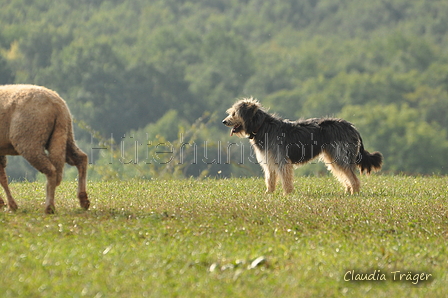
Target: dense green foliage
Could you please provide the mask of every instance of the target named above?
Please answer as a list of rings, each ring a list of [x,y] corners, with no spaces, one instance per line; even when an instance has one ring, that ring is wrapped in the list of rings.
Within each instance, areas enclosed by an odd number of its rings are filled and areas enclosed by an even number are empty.
[[[246,160],[241,166],[237,157],[230,158],[230,164],[226,164],[228,142],[241,142],[227,137],[228,132],[220,123],[225,111],[237,97],[253,95],[272,111],[290,119],[302,117],[341,116],[354,123],[362,133],[367,149],[383,151],[385,158],[385,171],[427,174],[448,172],[448,136],[448,2],[441,0],[389,0],[381,1],[359,0],[290,0],[276,1],[254,0],[239,1],[219,0],[135,0],[129,1],[107,0],[60,1],[42,0],[7,0],[0,3],[0,83],[30,83],[44,85],[56,90],[66,99],[76,119],[85,124],[77,128],[77,136],[86,152],[112,137],[119,155],[133,155],[136,149],[129,145],[119,147],[121,142],[136,134],[144,137],[137,140],[142,150],[154,154],[154,147],[146,150],[147,141],[154,145],[162,140],[171,142],[195,144],[199,153],[196,165],[190,158],[184,162],[191,166],[179,169],[172,165],[170,172],[185,176],[210,175],[239,175],[259,173],[259,169]],[[119,176],[134,176],[135,167],[127,166],[116,157],[113,162]],[[139,164],[139,176],[154,176],[162,166],[147,167]],[[109,155],[94,150],[95,165],[111,164]],[[222,163],[207,164],[207,160],[217,158],[218,145],[222,147]],[[109,174],[96,166],[91,168],[91,176],[103,177]],[[202,130],[182,139],[182,133],[195,125]],[[91,130],[98,132],[91,142]],[[209,148],[210,154],[201,154]]]
[[[384,175],[367,178],[359,195],[343,196],[341,186],[331,177],[308,177],[297,181],[297,192],[285,198],[279,191],[271,195],[264,195],[264,183],[262,178],[230,179],[135,180],[96,182],[89,184],[91,208],[88,212],[79,209],[76,197],[76,182],[65,182],[58,188],[56,202],[57,213],[53,216],[44,215],[45,183],[12,183],[12,190],[20,207],[16,213],[0,212],[0,239],[5,239],[0,246],[0,291],[3,297],[314,297],[445,297],[448,289],[448,252],[446,243],[448,235],[447,207],[448,177],[409,177]],[[376,270],[386,274],[386,281],[344,281],[345,272],[370,273]],[[393,280],[392,272],[432,274],[427,282]]]

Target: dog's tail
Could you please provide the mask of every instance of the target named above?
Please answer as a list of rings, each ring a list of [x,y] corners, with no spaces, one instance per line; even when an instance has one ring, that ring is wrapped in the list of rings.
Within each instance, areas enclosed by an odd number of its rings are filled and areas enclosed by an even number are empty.
[[[377,151],[376,152],[370,153],[364,149],[363,143],[361,138],[360,137],[360,142],[361,142],[360,146],[359,157],[357,163],[358,168],[359,166],[360,172],[361,173],[365,172],[364,171],[369,175],[372,170],[376,171],[378,171],[381,169],[383,161],[383,157],[381,153]]]

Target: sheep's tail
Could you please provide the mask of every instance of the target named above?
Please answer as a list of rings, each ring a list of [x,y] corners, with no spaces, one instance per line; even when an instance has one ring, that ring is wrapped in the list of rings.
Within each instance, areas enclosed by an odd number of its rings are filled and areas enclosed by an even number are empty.
[[[58,109],[61,110],[57,113],[52,133],[49,140],[47,149],[49,154],[48,155],[52,164],[56,167],[57,181],[58,186],[62,180],[63,171],[66,159],[67,142],[71,131],[71,117],[67,107],[66,108],[65,104]]]

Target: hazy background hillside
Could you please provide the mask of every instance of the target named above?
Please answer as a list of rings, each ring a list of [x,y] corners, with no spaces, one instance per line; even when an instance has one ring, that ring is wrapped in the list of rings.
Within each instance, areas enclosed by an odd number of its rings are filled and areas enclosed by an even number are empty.
[[[380,150],[385,156],[384,172],[418,174],[448,174],[448,1],[431,0],[267,0],[139,0],[127,1],[77,0],[1,0],[0,5],[0,84],[25,83],[44,85],[57,91],[68,103],[77,122],[76,135],[78,141],[91,158],[90,179],[141,177],[235,176],[260,174],[260,169],[250,152],[248,142],[229,136],[229,131],[220,123],[227,109],[238,97],[255,96],[272,111],[290,119],[325,116],[343,117],[355,124],[362,134],[367,150]],[[8,174],[14,178],[35,179],[35,173],[19,158],[10,159]],[[302,173],[318,175],[324,166],[312,164],[302,169]],[[73,177],[74,171],[70,169],[66,175]]]

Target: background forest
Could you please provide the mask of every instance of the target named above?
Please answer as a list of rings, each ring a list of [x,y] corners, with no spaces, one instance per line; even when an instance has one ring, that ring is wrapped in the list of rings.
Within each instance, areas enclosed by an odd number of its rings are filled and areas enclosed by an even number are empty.
[[[254,96],[273,112],[290,119],[326,116],[342,117],[354,123],[362,134],[366,148],[370,151],[380,150],[385,158],[384,172],[415,174],[448,174],[448,2],[443,0],[240,0],[75,0],[1,0],[0,5],[0,84],[23,83],[43,85],[57,91],[68,103],[76,122],[76,137],[81,147],[90,156],[89,179],[122,179],[132,177],[218,177],[259,175],[261,171],[251,152],[247,141],[229,136],[229,129],[220,124],[227,108],[239,97]],[[37,175],[20,157],[9,158],[8,173],[12,178],[34,180]],[[304,175],[325,173],[323,165],[314,163],[298,170]],[[65,175],[75,178],[75,170],[70,168]]]

